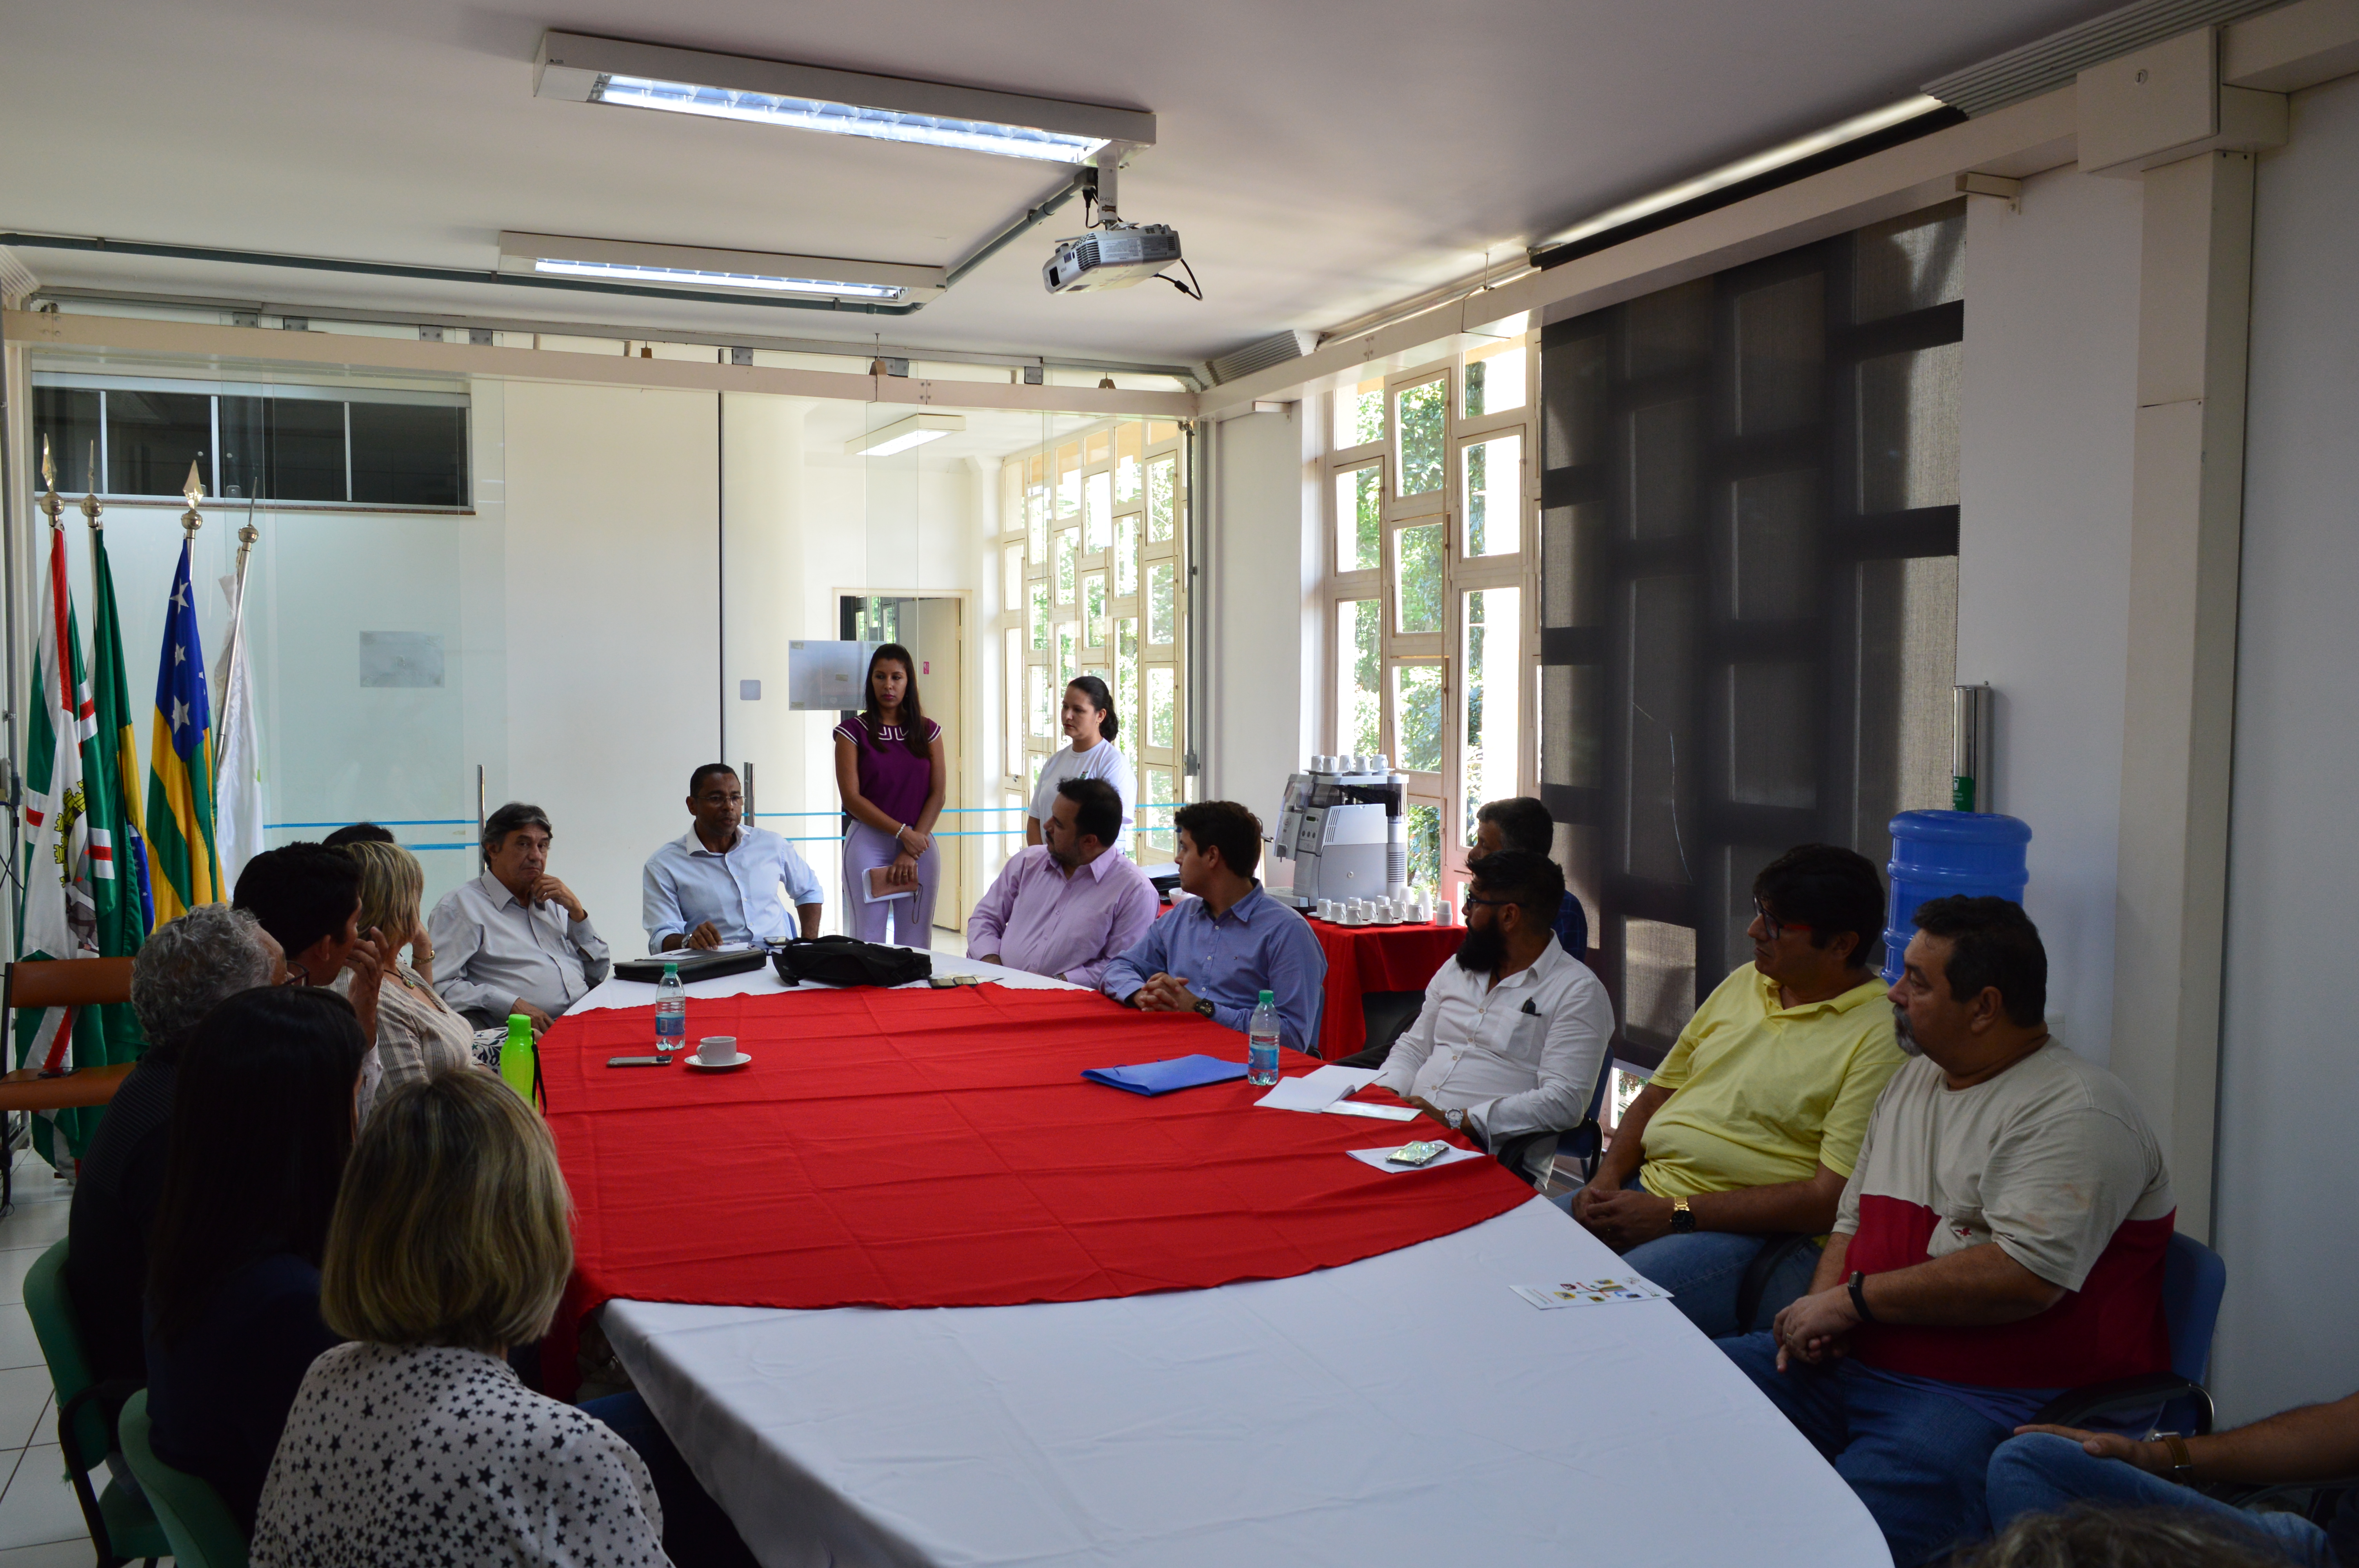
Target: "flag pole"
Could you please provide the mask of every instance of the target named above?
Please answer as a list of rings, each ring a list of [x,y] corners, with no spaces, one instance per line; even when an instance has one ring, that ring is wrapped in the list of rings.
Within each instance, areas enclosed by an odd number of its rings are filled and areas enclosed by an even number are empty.
[[[237,658],[242,654],[245,639],[243,625],[247,569],[251,551],[259,535],[254,521],[259,485],[250,486],[248,516],[236,536],[239,542],[234,568],[235,594],[228,639],[220,662],[226,680],[234,680]],[[223,754],[217,752],[212,759],[214,766],[213,789],[217,810],[222,793],[220,774]]]

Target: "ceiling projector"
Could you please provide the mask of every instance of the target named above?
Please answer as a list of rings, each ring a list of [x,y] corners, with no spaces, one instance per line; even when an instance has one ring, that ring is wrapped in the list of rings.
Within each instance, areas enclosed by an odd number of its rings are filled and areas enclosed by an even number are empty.
[[[1122,224],[1060,241],[1042,270],[1045,287],[1051,294],[1127,287],[1154,276],[1181,260],[1180,238],[1170,226],[1160,224]]]

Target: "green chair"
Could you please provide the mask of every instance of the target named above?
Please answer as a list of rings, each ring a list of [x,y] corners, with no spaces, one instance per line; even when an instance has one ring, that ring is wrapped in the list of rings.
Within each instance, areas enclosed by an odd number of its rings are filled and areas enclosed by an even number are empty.
[[[108,1478],[102,1492],[92,1490],[92,1472],[103,1472],[108,1454],[114,1449],[114,1412],[136,1387],[125,1381],[94,1382],[82,1346],[79,1326],[64,1277],[68,1243],[61,1239],[45,1250],[27,1273],[24,1285],[26,1304],[51,1376],[59,1411],[59,1439],[64,1461],[96,1551],[100,1568],[120,1568],[133,1559],[144,1559],[150,1568],[172,1549],[147,1503],[134,1491]]]
[[[247,1541],[233,1515],[209,1482],[171,1466],[157,1457],[150,1444],[146,1390],[139,1390],[125,1403],[118,1424],[123,1448],[133,1472],[159,1520],[178,1568],[248,1568]]]

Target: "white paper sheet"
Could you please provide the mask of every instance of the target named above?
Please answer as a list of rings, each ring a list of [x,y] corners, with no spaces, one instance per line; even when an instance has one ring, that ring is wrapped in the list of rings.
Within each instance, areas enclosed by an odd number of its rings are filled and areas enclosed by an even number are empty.
[[[1451,1148],[1421,1167],[1391,1163],[1388,1157],[1412,1140],[1375,1149],[1348,1151],[1351,1157],[1381,1171],[1395,1174],[1432,1170],[1466,1160],[1484,1159],[1490,1157],[1476,1151]]]
[[[1327,1065],[1305,1075],[1284,1079],[1268,1093],[1255,1102],[1257,1107],[1317,1113],[1378,1076],[1378,1070]]]
[[[1339,1100],[1323,1108],[1328,1114],[1343,1114],[1397,1122],[1413,1121],[1421,1113],[1412,1107],[1354,1102],[1347,1100]]]

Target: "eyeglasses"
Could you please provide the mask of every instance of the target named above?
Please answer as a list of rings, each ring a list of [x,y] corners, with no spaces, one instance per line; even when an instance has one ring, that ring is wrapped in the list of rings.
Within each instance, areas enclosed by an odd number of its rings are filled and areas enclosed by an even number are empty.
[[[1753,912],[1763,925],[1767,940],[1776,941],[1788,930],[1810,930],[1810,923],[1791,921],[1781,921],[1770,914],[1758,898],[1753,901]]]
[[[1470,889],[1464,894],[1462,905],[1463,911],[1469,913],[1478,905],[1496,907],[1510,904],[1516,902],[1511,899],[1495,899],[1480,897]]]

